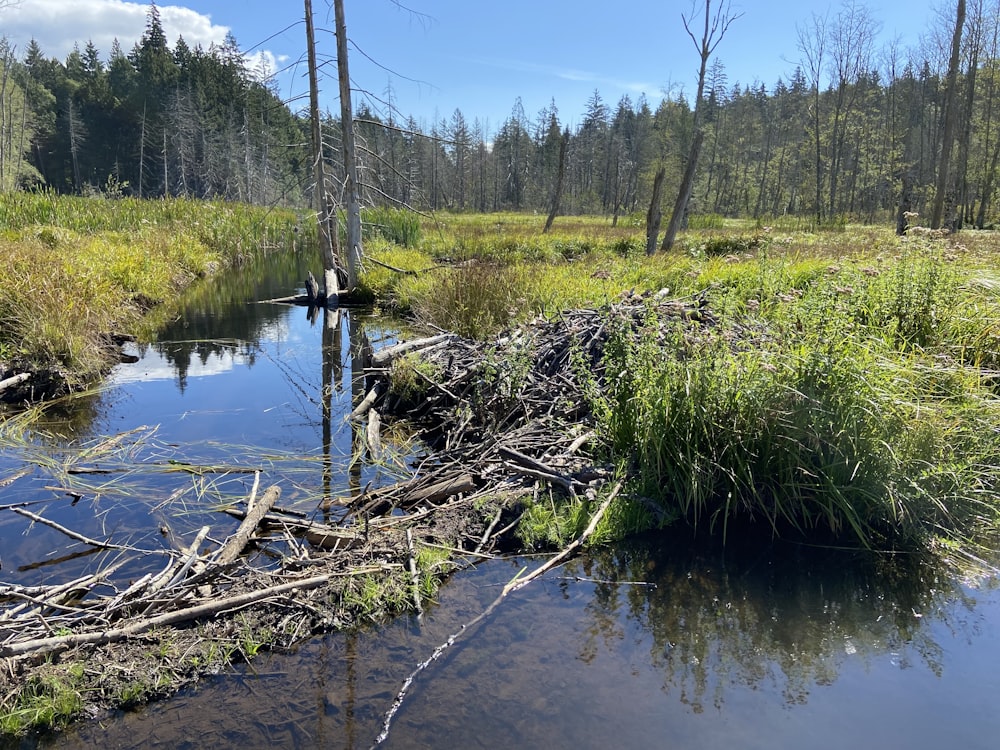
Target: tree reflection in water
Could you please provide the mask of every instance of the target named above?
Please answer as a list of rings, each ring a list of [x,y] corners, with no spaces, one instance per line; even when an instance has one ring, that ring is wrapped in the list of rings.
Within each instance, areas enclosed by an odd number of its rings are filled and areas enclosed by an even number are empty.
[[[599,549],[566,573],[596,580],[592,601],[586,606],[591,622],[578,656],[586,662],[593,659],[602,641],[608,646],[623,637],[623,620],[631,620],[651,636],[650,662],[663,672],[663,688],[699,712],[708,704],[722,708],[727,686],[755,687],[767,681],[782,691],[786,704],[805,703],[813,686],[832,684],[846,659],[869,661],[874,655],[896,654],[902,668],[917,659],[940,676],[943,653],[927,623],[945,616],[955,602],[970,610],[976,602],[944,570],[910,556],[880,556],[789,545],[773,546],[766,553],[732,546],[717,552],[698,551],[692,542],[650,537],[618,548]],[[613,581],[641,581],[655,585],[620,585]]]

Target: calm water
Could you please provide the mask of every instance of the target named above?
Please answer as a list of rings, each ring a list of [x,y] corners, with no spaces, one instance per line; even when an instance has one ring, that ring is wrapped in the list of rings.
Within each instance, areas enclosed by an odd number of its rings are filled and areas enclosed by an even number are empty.
[[[731,546],[722,555],[677,535],[657,535],[583,557],[518,591],[417,678],[385,744],[397,748],[690,748],[997,747],[1000,742],[1000,594],[990,585],[974,588],[906,560],[862,560],[843,553],[799,547]],[[307,262],[292,258],[234,275],[226,284],[205,288],[137,363],[119,367],[105,392],[83,399],[48,426],[62,437],[42,437],[0,456],[0,480],[28,466],[32,472],[0,490],[0,504],[40,501],[30,509],[82,533],[157,550],[184,541],[206,522],[220,539],[236,526],[216,508],[245,494],[253,480],[245,469],[262,468],[262,483],[282,486],[282,503],[315,514],[324,501],[391,478],[392,472],[350,457],[357,444],[344,420],[363,385],[352,377],[353,354],[366,338],[376,347],[395,332],[358,313],[308,320],[304,309],[245,302],[288,294],[305,274]],[[540,564],[537,558],[486,562],[457,574],[443,587],[421,625],[406,617],[371,629],[309,640],[292,654],[274,654],[140,711],[103,718],[41,743],[46,747],[173,748],[369,748],[405,676],[443,641],[482,611],[522,567]],[[107,563],[106,553],[87,555],[58,532],[0,509],[0,581],[31,583],[64,579]],[[127,433],[113,451],[95,450],[102,436]],[[71,464],[112,471],[108,474],[72,474]],[[402,437],[394,450],[402,465],[411,447]],[[210,467],[206,472],[179,471],[183,463]]]

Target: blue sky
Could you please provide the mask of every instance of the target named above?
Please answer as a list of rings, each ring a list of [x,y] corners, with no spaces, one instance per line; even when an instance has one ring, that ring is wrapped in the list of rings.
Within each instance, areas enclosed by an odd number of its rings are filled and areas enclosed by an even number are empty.
[[[425,123],[448,118],[459,107],[470,123],[477,118],[494,131],[510,113],[518,96],[529,119],[554,99],[564,124],[577,125],[595,88],[610,107],[627,93],[634,101],[643,92],[654,106],[668,90],[694,92],[698,62],[697,53],[681,24],[681,13],[691,14],[691,0],[637,0],[619,3],[589,0],[346,0],[348,35],[352,42],[352,76],[355,88],[369,92],[376,108],[390,86],[397,109]],[[305,92],[303,6],[301,0],[164,0],[158,4],[170,43],[181,33],[190,44],[221,41],[227,31],[278,73],[275,79],[280,95],[290,98]],[[725,66],[730,84],[761,81],[770,89],[780,76],[787,79],[799,58],[796,27],[809,23],[813,14],[835,16],[843,4],[819,0],[733,0],[731,10],[743,14],[731,27],[715,53]],[[63,58],[75,39],[83,44],[91,38],[105,57],[115,36],[127,51],[142,32],[148,5],[117,0],[22,0],[20,7],[0,9],[0,31],[21,49],[33,35],[47,55]],[[943,28],[939,9],[952,14],[953,1],[858,0],[882,26],[878,45],[897,38],[903,50],[918,47],[931,30]],[[325,0],[313,0],[322,53],[332,58],[334,51],[332,10]],[[336,112],[335,81],[331,76],[323,85],[330,93],[324,104]]]

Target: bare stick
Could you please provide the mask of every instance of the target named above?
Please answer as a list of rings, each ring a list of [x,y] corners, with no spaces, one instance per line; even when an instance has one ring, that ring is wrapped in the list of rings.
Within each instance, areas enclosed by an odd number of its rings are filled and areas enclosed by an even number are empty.
[[[254,481],[250,493],[246,502],[247,506],[248,512],[252,511],[256,499],[256,495],[259,487],[260,473],[258,469],[254,474]]]
[[[259,501],[247,515],[237,530],[228,540],[215,558],[217,564],[227,564],[236,560],[263,518],[280,497],[280,487],[273,485],[267,489]]]
[[[8,486],[21,478],[30,474],[34,471],[34,466],[29,466],[18,471],[0,480],[0,488]],[[0,506],[1,509],[6,506]]]
[[[431,346],[448,343],[457,339],[455,334],[441,334],[436,336],[413,340],[387,347],[375,353],[372,358],[372,368],[385,367],[395,359],[409,352],[421,349],[425,349]]]
[[[588,431],[576,438],[566,451],[570,455],[575,454],[583,445],[593,439],[597,435],[592,431]]]
[[[385,715],[382,730],[371,747],[373,749],[384,742],[387,738],[395,715],[401,707],[415,678],[433,663],[464,634],[483,622],[500,604],[509,593],[516,591],[534,580],[572,555],[593,533],[604,514],[621,489],[622,483],[618,482],[595,513],[585,531],[575,540],[557,555],[524,577],[517,576],[507,584],[496,599],[478,616],[464,625],[434,650],[431,656],[417,666],[405,680],[393,704]]]
[[[30,373],[20,373],[0,381],[0,392],[1,392],[28,380],[32,377]]]
[[[354,409],[351,413],[349,418],[353,419],[364,415],[377,399],[379,394],[379,390],[378,386],[374,386],[365,397]]]
[[[411,529],[406,528],[406,537],[408,548],[408,563],[413,593],[414,604],[417,615],[418,624],[422,624],[423,618],[423,611],[420,590],[420,582],[419,575],[416,564],[414,544]]]
[[[96,547],[104,549],[113,549],[129,551],[150,553],[150,551],[146,550],[138,550],[132,547],[111,543],[107,541],[102,542],[95,540],[73,531],[57,523],[22,508],[10,508],[13,512],[28,518],[34,521],[50,527],[77,541]]]
[[[501,519],[503,509],[499,508],[496,513],[490,524],[482,536],[475,550],[475,553],[479,554],[488,541],[494,529]]]
[[[187,572],[198,558],[198,549],[210,531],[210,526],[207,525],[202,527],[193,542],[183,552],[186,558],[176,573],[170,580],[167,586],[173,586],[180,582],[185,576]],[[154,583],[154,591],[161,587]]]
[[[382,451],[380,432],[380,418],[377,410],[371,409],[368,414],[368,421],[365,433],[365,437],[372,460],[377,462],[381,459]]]

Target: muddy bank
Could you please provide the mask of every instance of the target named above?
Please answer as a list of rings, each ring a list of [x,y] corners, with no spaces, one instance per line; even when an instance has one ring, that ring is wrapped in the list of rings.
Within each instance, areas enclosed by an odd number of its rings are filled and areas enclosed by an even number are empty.
[[[116,364],[135,360],[123,352],[123,345],[136,340],[132,334],[117,333],[102,335],[95,347],[103,366],[96,372],[84,373],[74,372],[71,368],[54,364],[45,364],[23,359],[16,359],[9,362],[0,361],[0,405],[25,406],[55,399],[83,389],[89,384],[108,374]]]

